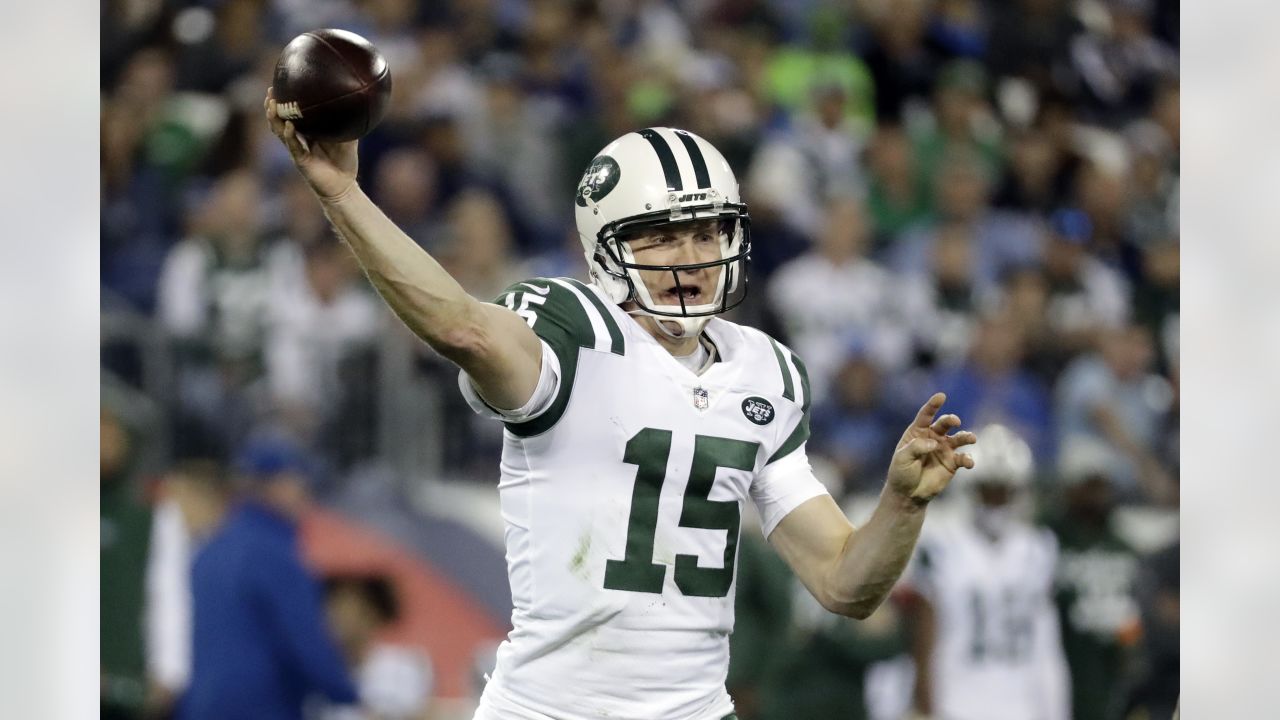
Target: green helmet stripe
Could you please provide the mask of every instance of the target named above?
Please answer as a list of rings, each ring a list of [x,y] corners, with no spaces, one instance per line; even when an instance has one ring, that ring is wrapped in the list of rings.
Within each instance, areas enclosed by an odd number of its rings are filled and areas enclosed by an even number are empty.
[[[657,155],[663,171],[668,190],[679,191],[684,189],[676,159],[668,142],[655,130],[651,128],[647,128],[638,132],[653,148]]]

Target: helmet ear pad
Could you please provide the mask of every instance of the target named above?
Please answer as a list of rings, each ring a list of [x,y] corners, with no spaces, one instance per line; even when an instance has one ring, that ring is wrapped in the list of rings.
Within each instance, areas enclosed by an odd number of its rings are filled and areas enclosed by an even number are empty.
[[[625,274],[601,247],[597,245],[592,250],[584,253],[592,282],[602,289],[614,304],[621,304],[632,298],[633,292],[631,285],[625,278]]]
[[[737,222],[732,232],[721,234],[725,239],[722,243],[722,257],[728,258],[737,255],[743,246],[745,230],[742,222]],[[744,282],[746,271],[750,259],[749,252],[746,258],[748,262],[743,264],[740,272],[734,272],[735,266],[732,264],[726,265],[726,274],[728,281],[728,287],[723,291],[732,294],[737,292]],[[722,281],[726,278],[722,277]]]

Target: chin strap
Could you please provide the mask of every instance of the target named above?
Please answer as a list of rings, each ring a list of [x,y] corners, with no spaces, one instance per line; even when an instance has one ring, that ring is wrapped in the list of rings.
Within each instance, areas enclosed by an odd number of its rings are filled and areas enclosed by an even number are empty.
[[[662,333],[671,339],[680,340],[700,333],[712,316],[686,317],[672,317],[656,315],[638,308],[624,310],[628,315],[650,317]],[[675,332],[669,327],[668,322],[679,328],[679,332]]]

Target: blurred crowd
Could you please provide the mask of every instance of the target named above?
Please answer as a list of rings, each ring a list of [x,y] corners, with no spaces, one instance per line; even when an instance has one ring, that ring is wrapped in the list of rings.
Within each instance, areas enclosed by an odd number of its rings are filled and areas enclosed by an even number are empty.
[[[1172,0],[103,0],[101,22],[101,263],[104,389],[104,414],[140,439],[123,496],[138,496],[137,479],[194,456],[225,461],[264,425],[294,438],[335,486],[357,466],[426,447],[432,471],[494,483],[501,430],[474,417],[457,394],[453,370],[412,342],[368,287],[262,118],[262,103],[280,47],[302,30],[340,26],[368,37],[389,60],[395,88],[388,117],[361,145],[361,183],[381,208],[476,296],[489,298],[523,277],[586,274],[569,202],[582,171],[600,148],[624,132],[659,125],[688,128],[719,147],[739,176],[753,226],[752,293],[733,319],[767,329],[807,362],[816,399],[808,454],[839,499],[875,492],[903,421],[933,389],[948,392],[949,407],[974,428],[1000,422],[1025,439],[1035,455],[1033,515],[1056,528],[1063,641],[1089,660],[1071,664],[1076,685],[1106,685],[1103,700],[1079,720],[1162,712],[1177,689],[1177,548],[1137,547],[1110,528],[1112,511],[1176,514],[1179,492],[1179,135],[1178,4]],[[860,667],[906,651],[910,612],[875,629],[802,621],[750,583],[776,572],[763,560],[741,563],[739,601],[781,611],[835,662]],[[797,666],[735,669],[762,714],[801,674]],[[1129,601],[1102,621],[1077,606],[1100,582]],[[410,388],[386,387],[392,377],[439,389],[421,413],[404,415]],[[1098,572],[1081,570],[1104,555],[1130,559]],[[776,654],[811,664],[813,650],[796,647]],[[104,532],[104,634],[110,548]],[[125,528],[134,499],[112,508]]]

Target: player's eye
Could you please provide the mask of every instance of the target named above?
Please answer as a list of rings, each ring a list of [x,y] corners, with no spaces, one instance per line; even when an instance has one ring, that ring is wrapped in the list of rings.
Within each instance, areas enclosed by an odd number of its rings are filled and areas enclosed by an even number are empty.
[[[706,244],[715,242],[716,238],[713,234],[707,233],[702,233],[696,236],[696,241],[700,243]]]

